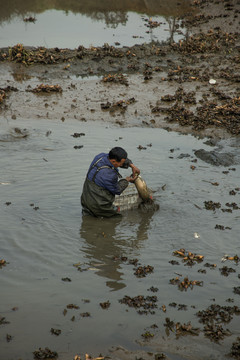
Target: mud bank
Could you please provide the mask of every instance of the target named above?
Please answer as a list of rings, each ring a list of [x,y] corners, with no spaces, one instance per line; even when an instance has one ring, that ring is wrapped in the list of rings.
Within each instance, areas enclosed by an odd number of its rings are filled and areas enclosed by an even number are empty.
[[[1,95],[0,93],[1,116],[17,119],[33,117],[66,120],[70,117],[80,121],[99,120],[124,126],[158,127],[203,136],[211,136],[221,138],[240,134],[239,96],[240,83],[239,3],[235,1],[223,2],[196,1],[192,6],[192,14],[188,13],[181,19],[183,24],[188,30],[188,36],[177,43],[164,44],[154,43],[129,47],[109,46],[85,48],[81,46],[74,50],[65,49],[25,48],[19,44],[12,48],[1,49],[0,53]],[[41,91],[33,93],[40,84],[61,86],[61,93]],[[149,27],[156,26],[149,20]]]

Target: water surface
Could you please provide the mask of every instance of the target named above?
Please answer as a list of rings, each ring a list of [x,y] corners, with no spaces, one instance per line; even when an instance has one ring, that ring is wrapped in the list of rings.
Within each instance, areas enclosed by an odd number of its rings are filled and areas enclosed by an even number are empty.
[[[105,43],[118,46],[131,46],[135,44],[140,44],[153,41],[160,41],[179,40],[185,33],[186,29],[181,28],[181,23],[179,16],[190,10],[190,1],[186,0],[176,1],[177,0],[160,1],[153,0],[147,1],[126,1],[120,2],[106,1],[94,1],[90,2],[80,1],[21,1],[10,1],[1,4],[0,25],[0,47],[13,46],[20,42],[25,46],[35,46],[69,48],[73,49],[81,45],[87,47],[92,46],[101,46]],[[149,29],[149,20],[155,21],[159,25]],[[34,19],[34,21],[26,21],[30,18]]]
[[[239,192],[234,196],[229,195],[229,191],[239,186],[239,166],[235,166],[235,171],[213,166],[200,161],[192,163],[195,158],[193,149],[213,149],[200,139],[159,129],[137,128],[125,129],[102,123],[48,120],[18,120],[17,126],[30,135],[23,138],[15,131],[16,121],[1,119],[0,148],[1,153],[0,164],[2,171],[0,177],[0,225],[1,247],[0,257],[9,263],[0,270],[1,278],[1,314],[10,324],[0,325],[0,359],[33,359],[32,351],[46,346],[59,353],[59,359],[72,359],[75,354],[91,353],[96,356],[114,345],[120,345],[132,350],[139,348],[138,341],[142,339],[141,335],[154,323],[158,325],[156,336],[161,336],[157,346],[169,353],[196,358],[196,349],[201,345],[203,359],[224,359],[239,331],[237,316],[226,326],[235,334],[217,345],[202,336],[195,338],[188,337],[184,352],[176,349],[186,340],[176,340],[174,334],[166,335],[164,324],[166,316],[175,321],[184,322],[191,321],[196,327],[201,327],[195,314],[215,301],[221,305],[228,305],[227,299],[231,298],[239,307],[239,295],[233,294],[233,286],[239,286],[239,266],[228,261],[227,265],[233,267],[237,272],[225,277],[220,274],[221,258],[226,254],[235,255],[240,253],[239,239],[239,210],[224,214],[220,208],[214,212],[204,209],[204,201],[211,200],[223,204],[234,201],[239,204]],[[142,171],[142,176],[155,192],[155,198],[161,209],[154,213],[143,213],[139,211],[130,211],[121,218],[106,219],[82,218],[79,198],[88,166],[96,153],[109,150],[116,145],[126,148],[130,157]],[[136,310],[118,302],[126,295],[133,297],[139,295],[156,295],[158,300],[155,314],[139,315]],[[203,281],[205,286],[182,292],[168,282],[178,274]],[[182,248],[205,256],[204,263],[189,267],[172,255],[173,251]],[[155,271],[144,278],[137,278],[134,274],[134,266],[112,258],[121,256],[138,260],[141,265],[152,265]],[[222,142],[225,150],[239,153],[239,142]],[[187,305],[187,311],[180,311],[168,305],[173,302]],[[216,223],[228,226],[231,230],[215,230]],[[62,334],[58,337],[50,333],[51,328],[61,329]],[[62,314],[69,304],[77,304],[79,309],[68,309],[67,314]],[[99,304],[108,300],[111,305],[106,311]],[[206,262],[218,265],[212,270],[203,266]],[[84,133],[80,138],[71,137],[75,132]],[[170,260],[178,260],[180,265],[170,265]],[[12,335],[12,341],[6,342],[6,334]],[[152,286],[159,289],[155,294],[149,290]],[[180,154],[189,154],[190,157],[178,158]],[[128,170],[121,170],[123,176],[129,175]],[[162,311],[162,305],[167,306],[167,314]],[[198,269],[206,269],[206,274],[199,273]],[[90,312],[90,317],[82,317],[85,312]],[[146,150],[137,150],[140,143]],[[73,149],[77,145],[83,145],[82,149]],[[61,281],[68,276],[71,282]],[[196,170],[190,169],[194,163]],[[211,185],[217,181],[219,186]]]

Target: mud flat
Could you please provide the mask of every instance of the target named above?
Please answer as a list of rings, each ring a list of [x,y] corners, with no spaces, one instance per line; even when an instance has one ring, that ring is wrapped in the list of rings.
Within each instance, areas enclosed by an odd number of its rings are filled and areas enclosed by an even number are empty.
[[[221,2],[197,1],[192,4],[192,14],[186,14],[181,23],[188,29],[188,37],[176,43],[166,44],[154,43],[121,48],[105,45],[101,47],[85,48],[81,46],[74,50],[65,49],[25,48],[19,44],[10,49],[1,49],[0,55],[1,89],[1,116],[26,119],[32,116],[39,118],[55,118],[63,121],[69,117],[80,121],[101,120],[124,126],[159,127],[206,136],[226,137],[240,134],[239,115],[240,63],[239,22],[239,5],[237,1]],[[34,93],[34,89],[42,84],[61,87],[61,93],[54,93],[43,89]],[[28,110],[31,103],[31,114]]]

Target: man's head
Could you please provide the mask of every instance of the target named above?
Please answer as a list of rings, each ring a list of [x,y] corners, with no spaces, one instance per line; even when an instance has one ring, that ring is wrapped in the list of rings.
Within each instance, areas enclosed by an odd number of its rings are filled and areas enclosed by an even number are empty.
[[[119,147],[115,147],[111,149],[109,153],[109,159],[113,166],[117,168],[123,165],[127,158],[127,153],[123,148]]]

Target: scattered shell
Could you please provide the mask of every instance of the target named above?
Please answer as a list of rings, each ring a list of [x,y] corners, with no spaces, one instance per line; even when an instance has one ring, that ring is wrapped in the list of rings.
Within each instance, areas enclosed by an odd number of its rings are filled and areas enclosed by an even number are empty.
[[[47,346],[45,349],[39,348],[40,349],[33,352],[35,360],[36,359],[52,359],[52,360],[57,358],[58,357],[58,353],[55,351],[51,351]]]
[[[209,84],[216,84],[216,80],[214,79],[210,79],[209,82]]]

